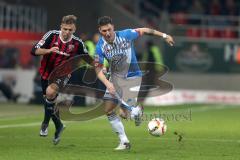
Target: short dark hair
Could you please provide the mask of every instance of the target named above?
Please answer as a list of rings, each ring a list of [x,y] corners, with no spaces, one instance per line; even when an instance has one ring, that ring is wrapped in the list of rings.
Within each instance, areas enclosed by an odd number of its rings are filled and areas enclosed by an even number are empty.
[[[75,24],[76,26],[77,17],[74,15],[67,15],[62,18],[62,22],[60,23],[65,24]]]
[[[105,16],[98,18],[98,25],[99,27],[105,25],[110,24],[114,24],[112,22],[112,18],[108,16]]]

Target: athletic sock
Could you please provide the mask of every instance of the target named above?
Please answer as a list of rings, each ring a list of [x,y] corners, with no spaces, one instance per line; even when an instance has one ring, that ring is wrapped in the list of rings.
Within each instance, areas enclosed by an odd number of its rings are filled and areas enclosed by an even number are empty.
[[[107,116],[110,123],[114,132],[116,132],[119,138],[121,143],[129,142],[128,138],[127,137],[125,132],[124,127],[120,119],[116,114],[117,113],[111,113],[111,114]]]
[[[58,129],[63,125],[61,121],[59,116],[59,112],[58,111],[52,114],[52,119],[55,125],[56,131]]]
[[[48,125],[52,114],[53,114],[54,110],[54,105],[56,104],[51,101],[52,100],[45,99],[44,108],[45,112],[44,110],[44,117],[43,124]]]
[[[60,118],[59,119],[59,114],[58,110],[57,112],[54,111],[55,101],[56,98],[52,99],[47,99],[46,97],[45,102],[45,114],[43,123],[46,124],[48,124],[50,120],[51,117],[55,125],[55,127],[56,129],[60,127],[61,127],[62,124]]]

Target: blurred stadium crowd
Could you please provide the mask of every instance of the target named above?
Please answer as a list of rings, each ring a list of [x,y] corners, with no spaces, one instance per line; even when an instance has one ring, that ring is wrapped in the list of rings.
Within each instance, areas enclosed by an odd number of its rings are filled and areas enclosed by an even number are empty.
[[[143,0],[145,1],[141,1],[140,6],[142,11],[142,16],[147,15],[145,14],[150,14],[153,16],[159,16],[159,12],[157,12],[154,8],[153,10],[152,4],[156,8],[162,11],[165,11],[171,14],[174,13],[196,14],[199,15],[219,15],[236,16],[239,14],[240,4],[240,2],[235,0],[210,0],[212,1],[206,0],[177,0],[179,1],[173,0],[165,0],[161,1],[155,0],[146,0],[148,1]]]
[[[138,15],[138,17],[144,20],[148,24],[153,27],[159,27],[159,24],[165,22],[170,23],[174,26],[175,25],[180,25],[185,29],[182,34],[182,36],[195,37],[221,38],[238,38],[238,30],[237,28],[239,24],[238,16],[240,11],[240,1],[232,0],[177,0],[179,1],[171,0],[165,0],[161,1],[155,0],[141,0],[137,5],[133,5],[129,3],[120,2],[124,9],[133,14]],[[177,32],[178,35],[182,33]]]

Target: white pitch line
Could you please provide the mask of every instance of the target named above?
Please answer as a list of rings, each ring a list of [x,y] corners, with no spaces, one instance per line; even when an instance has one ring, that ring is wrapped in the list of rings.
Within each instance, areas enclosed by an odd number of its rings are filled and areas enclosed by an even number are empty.
[[[35,122],[33,123],[27,123],[19,124],[5,125],[0,125],[0,129],[7,128],[12,128],[25,127],[37,126],[41,124],[39,122]]]
[[[40,126],[41,124],[41,122],[35,122],[31,123],[26,123],[16,124],[4,125],[0,125],[0,129],[9,128],[16,128],[25,127]],[[73,121],[69,122],[64,122],[64,124],[66,124],[78,122],[79,121]],[[51,121],[50,123],[52,123]]]

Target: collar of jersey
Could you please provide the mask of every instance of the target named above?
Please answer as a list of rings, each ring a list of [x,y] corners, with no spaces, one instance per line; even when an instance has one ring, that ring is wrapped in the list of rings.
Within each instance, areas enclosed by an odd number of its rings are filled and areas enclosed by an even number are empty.
[[[59,37],[62,42],[63,43],[67,43],[71,41],[73,36],[72,34],[71,38],[67,41],[64,41],[61,37],[61,30],[59,36]]]

